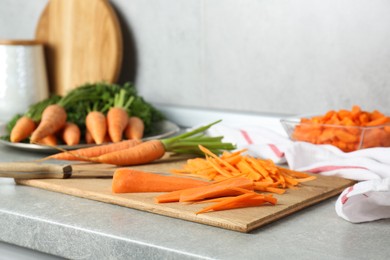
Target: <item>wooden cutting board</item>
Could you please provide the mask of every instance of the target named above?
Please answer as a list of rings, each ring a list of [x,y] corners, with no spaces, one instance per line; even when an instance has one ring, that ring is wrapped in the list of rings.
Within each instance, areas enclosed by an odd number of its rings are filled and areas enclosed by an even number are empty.
[[[49,84],[51,92],[62,95],[66,94],[69,90],[86,83],[93,83],[99,81],[105,81],[111,83],[116,81],[120,71],[122,59],[122,36],[120,26],[117,17],[108,0],[49,0],[48,4],[41,15],[36,28],[36,38],[44,43],[45,47],[45,55],[47,62],[47,68]]]
[[[75,178],[65,179],[15,180],[18,184],[27,185],[52,191],[89,199],[113,204],[172,217],[241,232],[249,232],[264,225],[287,216],[304,208],[339,194],[347,187],[352,185],[354,181],[336,177],[319,176],[316,180],[304,183],[298,190],[288,190],[284,195],[275,195],[278,199],[278,204],[274,206],[267,205],[258,207],[237,209],[224,211],[214,212],[196,215],[195,212],[206,206],[208,204],[185,204],[175,203],[155,204],[154,197],[160,193],[112,194],[111,189],[112,179],[79,179]],[[171,169],[180,169],[184,162],[173,161],[169,162],[162,161],[154,164],[134,167],[140,169],[161,172],[167,172]]]

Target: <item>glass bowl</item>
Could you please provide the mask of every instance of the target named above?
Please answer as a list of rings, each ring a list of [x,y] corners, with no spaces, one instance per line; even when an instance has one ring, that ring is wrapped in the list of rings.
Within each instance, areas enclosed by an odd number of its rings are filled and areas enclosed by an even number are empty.
[[[345,152],[349,152],[367,148],[380,147],[390,147],[390,124],[387,124],[375,126],[348,126],[327,124],[302,122],[301,117],[297,118],[281,119],[281,123],[287,134],[291,140],[309,142],[315,144],[330,144],[335,146]]]

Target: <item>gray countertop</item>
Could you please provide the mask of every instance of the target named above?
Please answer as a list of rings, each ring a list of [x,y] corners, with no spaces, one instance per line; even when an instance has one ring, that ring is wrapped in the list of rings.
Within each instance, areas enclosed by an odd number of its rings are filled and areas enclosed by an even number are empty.
[[[352,224],[337,216],[334,209],[335,197],[274,222],[247,234],[204,225],[104,203],[25,186],[16,185],[12,179],[2,178],[0,182],[0,241],[57,256],[73,259],[390,259],[390,219],[360,224]],[[41,158],[43,154],[35,154],[0,145],[0,161],[20,161]]]

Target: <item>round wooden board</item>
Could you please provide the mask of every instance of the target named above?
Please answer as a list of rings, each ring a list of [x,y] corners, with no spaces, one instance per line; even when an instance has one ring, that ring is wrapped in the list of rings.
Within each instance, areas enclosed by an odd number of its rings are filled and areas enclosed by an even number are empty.
[[[108,0],[50,0],[40,17],[36,30],[36,38],[45,44],[45,52],[50,90],[54,93],[63,95],[72,89],[86,83],[93,83],[99,81],[105,81],[111,83],[116,81],[120,71],[122,60],[122,35],[118,19]]]

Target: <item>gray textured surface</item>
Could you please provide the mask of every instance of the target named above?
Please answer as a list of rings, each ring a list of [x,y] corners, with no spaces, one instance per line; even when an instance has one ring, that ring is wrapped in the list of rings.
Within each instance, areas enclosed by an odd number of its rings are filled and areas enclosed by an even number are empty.
[[[390,259],[390,251],[388,241],[390,234],[390,219],[360,224],[351,224],[337,216],[334,209],[335,197],[256,230],[248,234],[241,233],[185,221],[140,211],[43,190],[31,187],[15,185],[12,179],[0,179],[0,241],[71,259]],[[20,161],[41,158],[43,154],[34,154],[0,146],[0,161]]]
[[[368,110],[377,109],[390,112],[388,107],[390,58],[390,4],[383,0],[287,0],[283,1],[265,0],[185,0],[110,0],[119,15],[124,35],[124,64],[121,75],[121,81],[134,79],[141,93],[147,100],[164,104],[245,111],[288,113],[317,113],[330,109],[349,108],[356,103]],[[0,38],[24,38],[33,37],[37,20],[47,0],[0,0]]]

